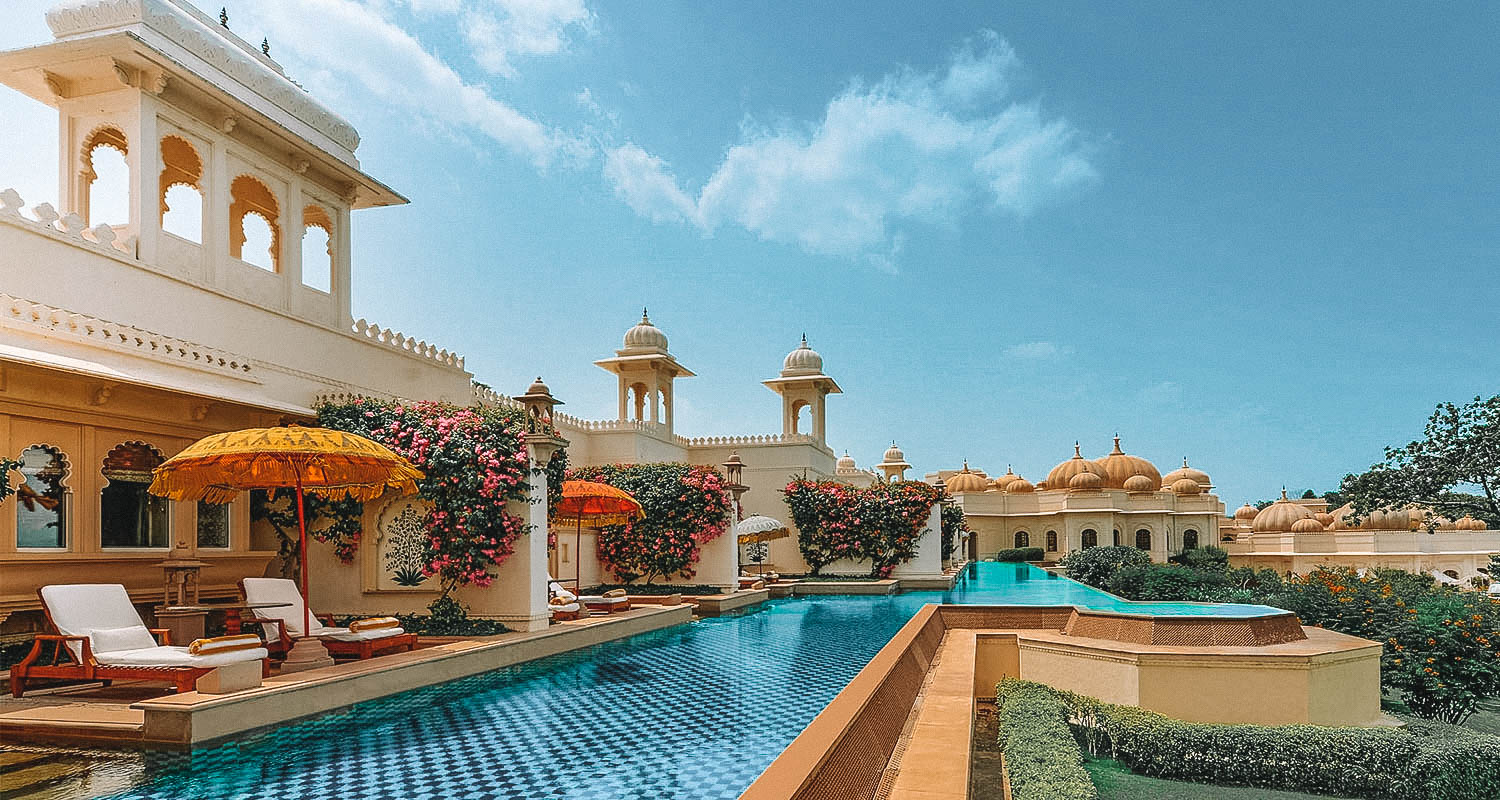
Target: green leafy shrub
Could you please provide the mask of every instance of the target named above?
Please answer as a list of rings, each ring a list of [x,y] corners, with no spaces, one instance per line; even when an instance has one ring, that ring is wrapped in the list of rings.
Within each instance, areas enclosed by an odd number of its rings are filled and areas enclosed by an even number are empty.
[[[1000,562],[1017,562],[1042,561],[1046,553],[1041,547],[1027,547],[999,550],[993,560]]]
[[[1297,725],[1269,726],[1186,722],[1135,707],[1123,706],[1025,681],[1006,679],[996,691],[1002,694],[1051,694],[1062,706],[1089,754],[1116,759],[1138,774],[1187,781],[1396,800],[1463,800],[1500,796],[1500,738],[1451,726],[1414,721],[1405,729]]]
[[[962,507],[955,505],[943,505],[940,514],[942,559],[947,560],[952,559],[961,539],[963,533],[967,532],[972,534],[972,530],[968,527]]]
[[[1200,571],[1185,566],[1152,564],[1144,566],[1128,566],[1117,571],[1106,584],[1107,590],[1114,594],[1136,600],[1180,600],[1195,599],[1206,595],[1227,581],[1221,573]]]
[[[1177,564],[1199,571],[1225,573],[1229,571],[1228,553],[1221,548],[1211,545],[1186,550],[1167,559],[1170,563]]]
[[[1091,586],[1104,588],[1115,573],[1123,568],[1135,566],[1145,567],[1152,563],[1148,552],[1132,547],[1120,546],[1095,547],[1072,551],[1059,561],[1068,577]]]
[[[1014,800],[1095,800],[1097,792],[1083,764],[1082,755],[1067,723],[1064,705],[1056,693],[1039,684],[1008,680],[1002,682],[997,689],[999,741]]]

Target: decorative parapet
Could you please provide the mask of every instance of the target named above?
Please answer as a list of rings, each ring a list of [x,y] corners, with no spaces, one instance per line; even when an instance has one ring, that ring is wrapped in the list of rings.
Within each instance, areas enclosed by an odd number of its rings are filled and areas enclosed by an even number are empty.
[[[352,333],[369,341],[450,367],[463,370],[465,363],[464,357],[425,342],[368,322],[362,318],[355,321],[350,328]]]
[[[480,405],[516,409],[522,409],[523,405],[518,401],[487,386],[476,382],[470,382],[474,401]]]
[[[816,444],[816,438],[806,434],[768,434],[766,435],[741,435],[694,437],[687,440],[687,445],[695,447],[767,445],[782,444]]]
[[[49,335],[67,337],[96,346],[100,346],[177,365],[203,369],[250,381],[260,382],[252,373],[251,359],[224,350],[131,326],[104,320],[6,294],[0,292],[0,320],[43,330]]]
[[[120,240],[112,227],[103,223],[87,229],[84,219],[75,213],[60,216],[51,203],[43,203],[31,208],[32,217],[21,213],[25,202],[13,187],[0,191],[0,221],[9,221],[50,236],[118,257],[136,258],[136,236],[131,236]]]

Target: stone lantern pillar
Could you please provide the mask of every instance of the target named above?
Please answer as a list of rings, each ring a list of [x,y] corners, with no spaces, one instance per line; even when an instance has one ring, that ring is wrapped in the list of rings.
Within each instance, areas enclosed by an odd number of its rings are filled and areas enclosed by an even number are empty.
[[[528,389],[527,393],[518,397],[527,415],[525,442],[528,456],[530,491],[526,509],[520,512],[530,527],[530,532],[517,540],[514,552],[497,570],[497,579],[487,591],[487,605],[492,615],[512,630],[533,631],[547,629],[550,617],[547,590],[549,509],[547,466],[552,456],[568,443],[552,428],[552,408],[563,403],[552,397],[547,386],[539,378]]]
[[[730,592],[738,590],[738,577],[740,570],[740,550],[736,526],[743,516],[740,497],[750,488],[743,481],[743,470],[745,465],[737,453],[733,452],[723,465],[727,481],[726,488],[730,493],[732,500],[731,520],[726,534],[705,544],[700,555],[700,580]]]

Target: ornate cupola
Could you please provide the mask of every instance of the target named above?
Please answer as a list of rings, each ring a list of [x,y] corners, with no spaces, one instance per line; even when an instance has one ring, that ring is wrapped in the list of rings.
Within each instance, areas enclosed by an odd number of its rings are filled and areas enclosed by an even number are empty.
[[[650,321],[647,310],[643,308],[641,320],[625,332],[621,347],[613,357],[594,361],[596,365],[615,374],[618,379],[618,418],[662,426],[667,434],[673,431],[673,381],[679,377],[693,377],[694,373],[676,360],[669,351],[667,335]]]
[[[819,446],[826,446],[826,397],[830,394],[841,393],[841,389],[833,378],[823,373],[823,358],[809,346],[804,333],[800,345],[785,357],[779,376],[762,383],[783,397],[783,435],[810,435]],[[804,430],[800,418],[803,408],[809,409],[811,430]]]

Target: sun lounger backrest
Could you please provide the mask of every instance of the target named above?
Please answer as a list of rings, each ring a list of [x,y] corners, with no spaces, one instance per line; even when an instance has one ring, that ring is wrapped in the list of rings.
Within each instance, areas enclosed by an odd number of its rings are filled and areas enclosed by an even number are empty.
[[[114,643],[133,642],[136,647],[155,645],[155,640],[132,603],[122,584],[65,584],[43,586],[41,596],[51,620],[61,634],[76,636],[92,636],[95,631],[118,631],[93,645],[95,649],[106,641]],[[68,647],[81,659],[81,645],[71,642]],[[135,649],[131,647],[115,648],[106,644],[104,649]]]
[[[287,606],[252,610],[255,616],[262,619],[282,619],[289,636],[298,637],[304,635],[303,623],[304,619],[303,599],[295,583],[291,580],[278,578],[246,578],[242,581],[247,603],[283,602],[292,604]],[[265,627],[268,639],[273,639],[279,634],[273,624]],[[322,626],[314,619],[314,630]]]

